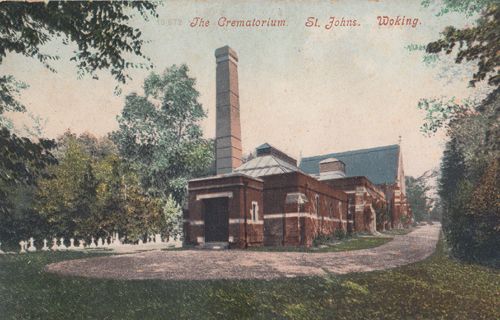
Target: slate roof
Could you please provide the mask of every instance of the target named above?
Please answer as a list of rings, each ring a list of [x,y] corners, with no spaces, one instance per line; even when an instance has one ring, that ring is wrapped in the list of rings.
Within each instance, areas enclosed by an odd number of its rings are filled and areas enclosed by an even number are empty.
[[[257,157],[245,163],[239,167],[234,170],[234,172],[241,173],[254,177],[258,177],[276,174],[280,174],[284,173],[301,171],[299,168],[273,155],[266,155]]]
[[[366,176],[373,184],[391,184],[395,182],[397,178],[398,167],[399,163],[399,145],[390,145],[386,146],[343,152],[303,158],[300,163],[299,168],[306,173],[313,175],[319,175],[319,162],[328,158],[335,158],[345,163],[346,167],[346,177],[361,176]]]

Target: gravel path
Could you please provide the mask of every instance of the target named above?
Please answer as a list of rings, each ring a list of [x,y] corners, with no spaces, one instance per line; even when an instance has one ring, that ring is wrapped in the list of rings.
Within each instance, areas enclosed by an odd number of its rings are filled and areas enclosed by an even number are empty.
[[[161,279],[184,280],[229,279],[268,279],[286,277],[321,275],[330,272],[340,274],[388,269],[422,260],[432,254],[437,243],[441,225],[437,224],[419,227],[407,235],[397,236],[391,241],[376,248],[342,252],[320,253],[280,252],[260,252],[240,250],[211,251],[205,250],[157,251],[84,259],[70,260],[48,265],[46,271],[68,275],[101,278],[128,279]]]

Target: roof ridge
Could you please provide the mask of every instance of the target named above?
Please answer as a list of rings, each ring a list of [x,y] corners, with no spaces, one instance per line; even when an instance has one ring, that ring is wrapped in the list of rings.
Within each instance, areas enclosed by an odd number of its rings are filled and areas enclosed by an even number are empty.
[[[308,157],[304,157],[301,159],[301,163],[304,161],[311,161],[315,160],[319,158],[328,157],[335,155],[337,156],[346,154],[350,153],[351,154],[355,154],[368,153],[375,152],[383,150],[388,149],[398,148],[400,146],[397,144],[392,144],[394,145],[389,145],[370,148],[369,148],[339,152],[336,152],[320,155]]]
[[[293,165],[283,160],[278,157],[272,156],[274,161],[276,161],[276,162],[280,168],[285,174],[287,166],[288,164],[289,168],[293,168],[295,171],[295,169],[300,170],[300,169],[297,165]]]

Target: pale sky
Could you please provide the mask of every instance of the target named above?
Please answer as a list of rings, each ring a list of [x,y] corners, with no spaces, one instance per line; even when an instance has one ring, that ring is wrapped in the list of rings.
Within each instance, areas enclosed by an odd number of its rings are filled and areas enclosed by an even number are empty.
[[[147,22],[137,19],[133,23],[141,28],[145,41],[144,53],[151,58],[157,73],[174,64],[186,63],[197,80],[196,88],[201,94],[200,101],[209,115],[202,124],[206,138],[215,136],[215,48],[230,45],[239,54],[239,80],[243,149],[246,154],[262,143],[269,142],[294,157],[306,156],[393,144],[401,137],[406,175],[418,175],[437,166],[442,153],[444,137],[442,133],[428,139],[418,131],[425,115],[416,108],[419,98],[441,96],[468,97],[471,93],[466,78],[459,78],[449,83],[438,77],[441,68],[426,66],[422,61],[423,53],[406,51],[405,46],[412,43],[425,44],[439,37],[439,33],[448,25],[462,27],[474,21],[457,14],[435,17],[440,8],[422,8],[419,1],[360,1],[315,1],[304,4],[294,1],[219,1],[215,4],[207,1],[168,1],[158,10],[159,18]],[[0,66],[0,74],[11,74],[30,85],[21,95],[29,111],[46,119],[45,136],[55,137],[69,128],[76,133],[87,131],[99,136],[117,128],[116,116],[121,112],[125,95],[134,91],[142,93],[142,83],[149,71],[131,70],[133,80],[123,87],[123,94],[119,96],[112,94],[116,83],[107,72],[99,72],[100,80],[77,79],[76,68],[69,61],[72,49],[56,41],[47,46],[47,51],[61,55],[61,60],[53,64],[59,73],[52,73],[35,60],[10,54]],[[216,25],[221,16],[231,19],[287,19],[286,28],[223,28]],[[395,17],[419,18],[419,23],[414,29],[410,26],[383,27],[377,25],[377,15]],[[323,29],[330,16],[358,20],[360,27]],[[197,15],[211,21],[207,28],[190,28],[189,22]],[[305,28],[307,17],[317,17],[322,27]],[[12,115],[15,124],[19,126],[27,121],[25,115]]]

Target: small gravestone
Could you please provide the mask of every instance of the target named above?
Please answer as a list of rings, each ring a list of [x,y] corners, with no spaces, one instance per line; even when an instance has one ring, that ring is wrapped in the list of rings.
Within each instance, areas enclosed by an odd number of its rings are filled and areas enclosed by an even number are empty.
[[[41,250],[44,251],[48,251],[49,249],[47,245],[47,241],[48,242],[45,238],[43,241],[44,244]]]
[[[0,254],[4,254],[4,253],[1,249],[1,241],[0,243]]]
[[[20,253],[26,253],[25,246],[26,244],[24,240],[21,240],[19,243],[19,244],[21,248]]]
[[[57,238],[53,238],[52,242],[53,240],[53,243],[51,249],[51,250],[56,251],[58,250]]]
[[[64,239],[62,236],[60,239],[60,244],[58,248],[58,250],[67,250],[67,248],[64,243]]]
[[[143,245],[143,240],[141,239],[138,240],[138,245]]]
[[[96,246],[94,237],[91,237],[91,241],[90,248],[95,248]]]
[[[115,240],[114,241],[114,245],[120,245],[122,244],[120,239],[119,234],[120,233],[116,232]]]
[[[162,239],[161,234],[156,234],[155,237],[155,242],[157,243],[161,243],[162,241]]]
[[[74,246],[74,240],[75,242],[74,238],[70,238],[70,244],[69,249],[73,250],[73,249],[77,248]]]
[[[182,248],[183,244],[183,241],[181,239],[178,239],[174,240],[174,247],[177,248]]]
[[[34,239],[32,236],[29,241],[29,248],[26,250],[29,252],[36,252],[36,248],[34,244]]]
[[[79,249],[84,249],[84,240],[78,240],[79,245],[78,246]]]
[[[102,238],[98,238],[97,243],[97,247],[102,247],[103,246],[103,242]]]

